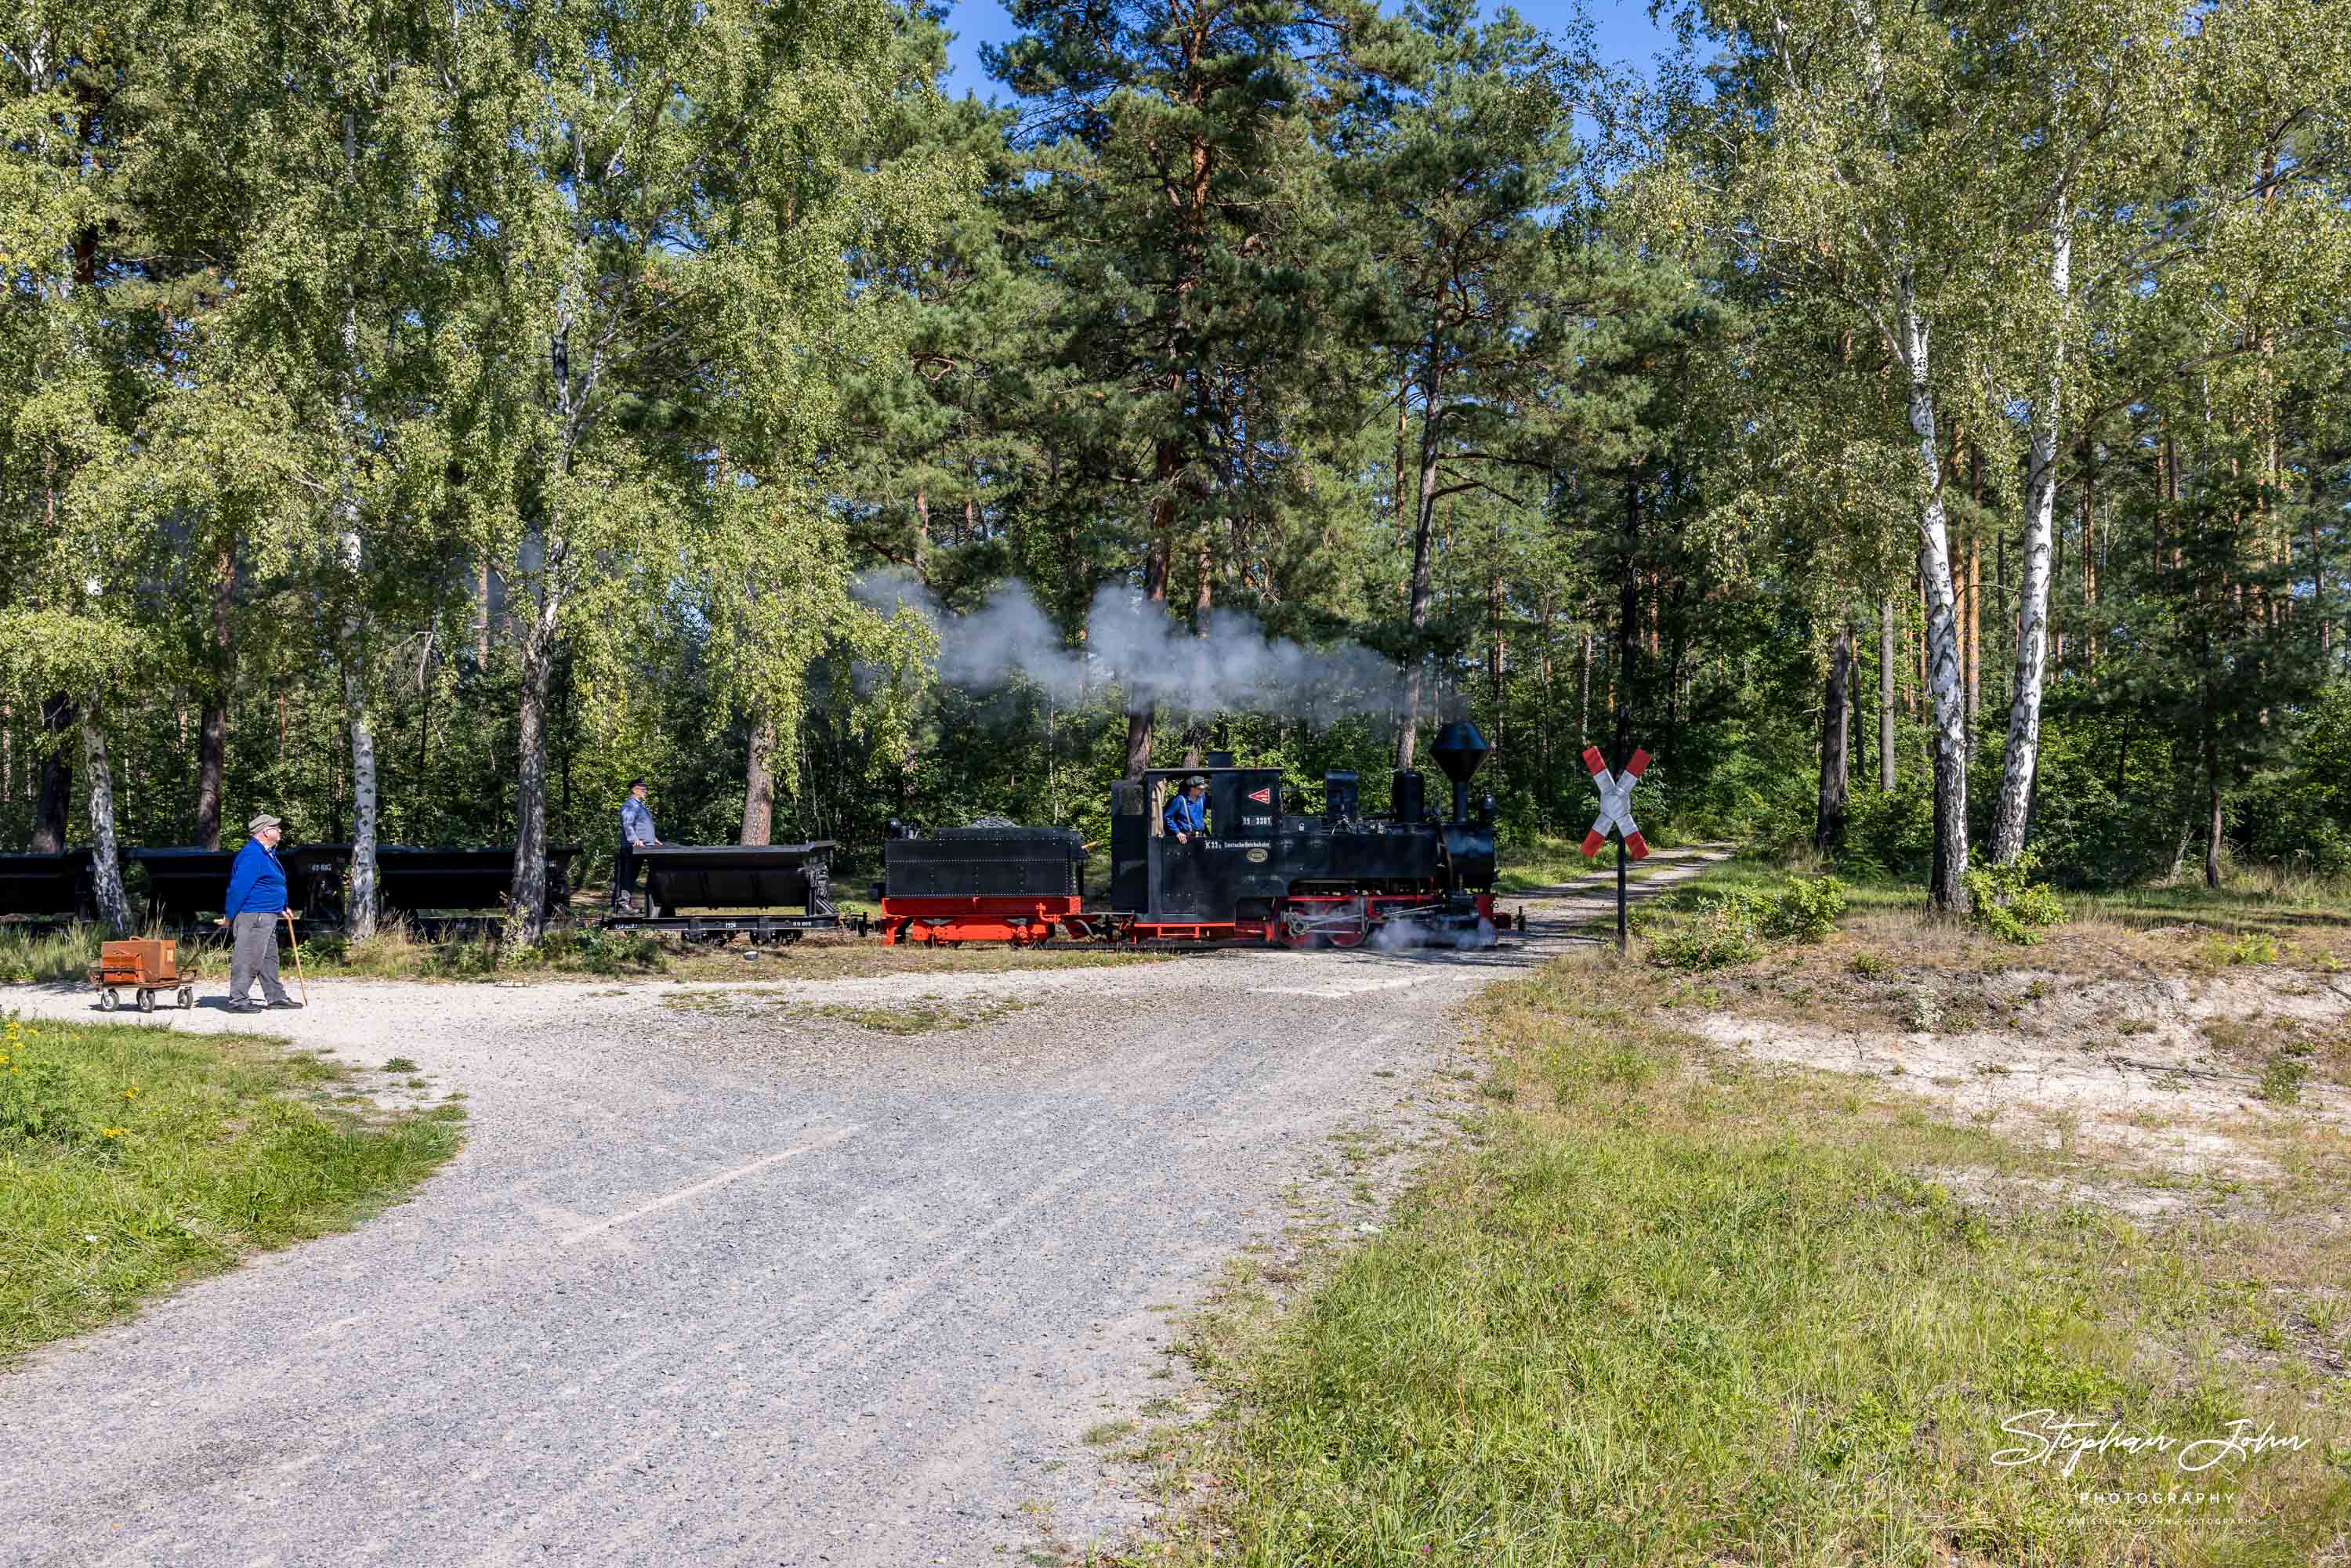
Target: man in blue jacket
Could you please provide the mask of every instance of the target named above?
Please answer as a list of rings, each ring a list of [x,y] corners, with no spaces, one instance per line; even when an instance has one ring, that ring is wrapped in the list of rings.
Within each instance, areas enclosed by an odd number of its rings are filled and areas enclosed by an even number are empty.
[[[1204,776],[1195,774],[1186,779],[1180,792],[1170,799],[1163,815],[1165,831],[1180,843],[1188,844],[1194,835],[1205,836],[1206,827],[1205,794],[1207,781]]]
[[[282,823],[277,817],[265,813],[255,816],[248,824],[250,838],[235,856],[224,907],[233,940],[228,1008],[231,1012],[258,1012],[266,1009],[246,995],[257,977],[269,1009],[295,1009],[302,1006],[287,993],[279,982],[276,930],[287,906],[286,876],[274,852],[282,836]]]
[[[647,802],[647,784],[643,779],[633,779],[620,809],[621,844],[617,852],[611,903],[613,912],[629,914],[633,900],[639,852],[660,844]]]

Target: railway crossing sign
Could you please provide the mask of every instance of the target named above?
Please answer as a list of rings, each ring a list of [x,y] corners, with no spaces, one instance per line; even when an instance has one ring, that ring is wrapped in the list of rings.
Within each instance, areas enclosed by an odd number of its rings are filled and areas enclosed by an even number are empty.
[[[1646,858],[1649,852],[1631,812],[1631,793],[1652,758],[1646,750],[1635,748],[1622,770],[1612,774],[1597,747],[1587,747],[1583,757],[1601,796],[1601,812],[1581,846],[1586,857],[1595,857],[1614,829],[1619,841],[1616,861],[1617,946],[1621,954],[1629,944],[1626,864],[1627,851],[1634,859]]]
[[[1601,812],[1581,845],[1586,856],[1595,856],[1605,842],[1612,827],[1618,832],[1621,842],[1635,859],[1646,858],[1649,852],[1631,812],[1631,792],[1651,760],[1647,751],[1635,748],[1622,773],[1610,773],[1597,747],[1589,747],[1582,755],[1601,795]]]

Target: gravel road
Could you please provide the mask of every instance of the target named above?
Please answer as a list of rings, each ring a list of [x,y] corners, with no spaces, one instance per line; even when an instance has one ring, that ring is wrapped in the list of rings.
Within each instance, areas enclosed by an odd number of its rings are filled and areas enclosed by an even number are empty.
[[[1453,1009],[1479,986],[1561,950],[1540,926],[1531,940],[1480,955],[1231,953],[1126,967],[727,986],[320,984],[308,1011],[269,1016],[267,1029],[370,1069],[396,1053],[469,1100],[466,1149],[413,1198],[355,1231],[265,1257],[153,1304],[131,1323],[45,1350],[0,1377],[0,1563],[21,1564],[845,1564],[983,1563],[1123,1538],[1146,1519],[1133,1477],[1102,1466],[1082,1435],[1176,1387],[1170,1328],[1238,1249],[1280,1233],[1343,1128],[1424,1114],[1433,1072],[1460,1040]],[[0,1009],[89,1019],[87,994],[0,987]],[[204,1008],[165,1026],[208,1031],[244,1022]]]

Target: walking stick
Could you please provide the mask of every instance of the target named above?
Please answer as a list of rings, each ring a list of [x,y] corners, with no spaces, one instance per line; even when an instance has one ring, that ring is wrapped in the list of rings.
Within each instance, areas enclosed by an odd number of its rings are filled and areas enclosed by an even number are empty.
[[[289,933],[289,944],[293,950],[298,977],[302,992],[303,1004],[308,1007],[307,978],[303,974],[298,946],[289,908],[282,911]]]

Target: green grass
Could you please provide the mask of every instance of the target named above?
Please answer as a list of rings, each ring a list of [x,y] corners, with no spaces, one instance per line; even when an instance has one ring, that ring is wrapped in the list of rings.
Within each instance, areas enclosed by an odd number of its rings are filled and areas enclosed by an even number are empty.
[[[464,1111],[451,1103],[422,1114],[368,1119],[331,1103],[355,1076],[351,1070],[250,1035],[197,1037],[145,1026],[31,1023],[11,1018],[0,1029],[0,1362],[39,1343],[88,1330],[129,1313],[142,1299],[180,1281],[231,1267],[244,1255],[349,1228],[405,1194],[456,1149]]]
[[[0,924],[0,983],[86,983],[89,968],[98,961],[100,937],[97,926],[82,925],[61,928],[35,928],[17,924]]]
[[[1493,1068],[1477,1134],[1439,1159],[1381,1236],[1347,1253],[1294,1312],[1238,1290],[1202,1326],[1194,1351],[1232,1398],[1234,1416],[1192,1461],[1216,1474],[1184,1548],[1196,1558],[1250,1564],[2306,1564],[2351,1512],[2351,1410],[2331,1361],[2342,1353],[2351,1237],[2289,1217],[2328,1212],[2351,1170],[2351,1138],[2311,1134],[2297,1179],[2309,1192],[2259,1221],[2139,1228],[2108,1208],[2074,1203],[2001,1215],[1959,1200],[1933,1174],[1971,1167],[2098,1184],[2115,1173],[1934,1119],[1912,1099],[1841,1076],[1742,1066],[1625,998],[1657,983],[1594,953],[1490,989],[1474,1009]],[[2049,1467],[1991,1462],[2020,1441],[2001,1424],[2043,1406],[2086,1420],[2202,1437],[2243,1416],[2310,1438],[2307,1449],[2246,1459],[2231,1477],[2182,1475],[2164,1455],[2093,1454],[2068,1481]],[[2195,1488],[2234,1491],[2226,1507],[2081,1506],[2077,1492]]]

